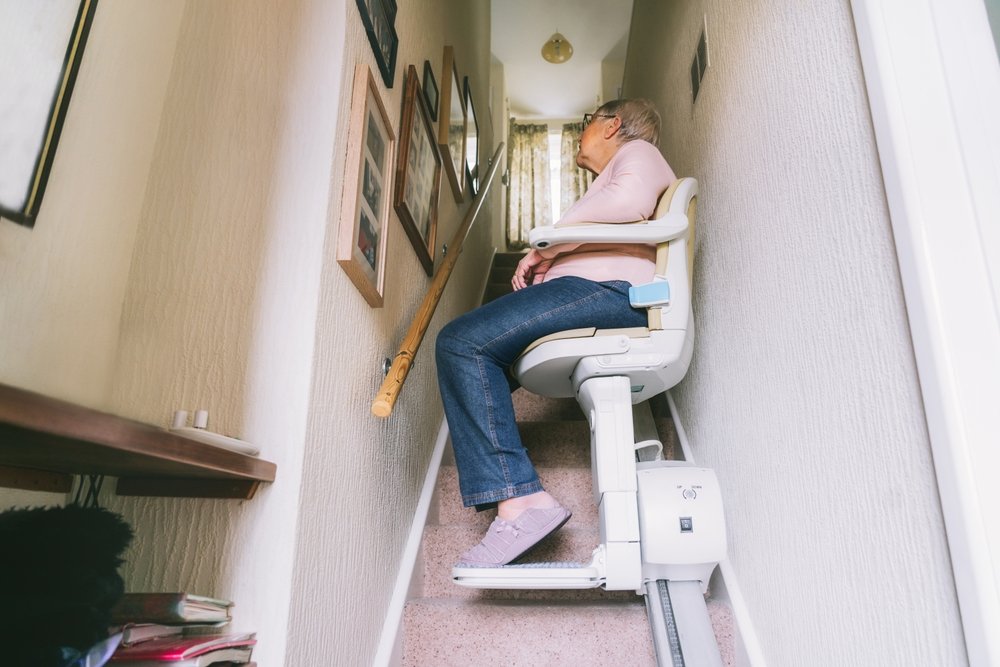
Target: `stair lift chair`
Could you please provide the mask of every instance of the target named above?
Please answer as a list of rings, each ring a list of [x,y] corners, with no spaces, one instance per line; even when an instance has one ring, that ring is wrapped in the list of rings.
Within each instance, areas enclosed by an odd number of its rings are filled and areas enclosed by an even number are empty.
[[[632,590],[645,595],[659,665],[683,665],[681,639],[688,657],[708,653],[688,664],[721,664],[704,601],[710,575],[726,550],[721,494],[713,471],[678,461],[664,461],[647,400],[668,390],[682,380],[692,359],[694,331],[691,294],[697,180],[682,177],[661,196],[652,220],[626,224],[597,224],[536,228],[529,234],[532,248],[545,248],[562,243],[644,243],[657,245],[655,281],[629,290],[632,306],[648,308],[648,327],[602,330],[590,328],[560,332],[535,341],[511,368],[520,385],[537,394],[552,397],[576,397],[590,425],[594,501],[599,507],[600,542],[588,563],[524,563],[491,568],[456,566],[451,574],[458,585],[481,588],[558,589],[603,587],[607,590]]]

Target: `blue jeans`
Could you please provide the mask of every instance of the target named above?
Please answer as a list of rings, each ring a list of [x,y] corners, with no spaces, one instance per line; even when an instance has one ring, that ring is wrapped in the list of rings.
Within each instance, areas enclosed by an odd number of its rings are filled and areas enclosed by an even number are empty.
[[[647,311],[630,307],[628,296],[629,283],[624,281],[598,283],[582,278],[567,276],[519,290],[488,303],[455,319],[443,328],[437,338],[436,355],[439,384],[458,469],[460,489],[464,505],[485,509],[500,501],[541,491],[541,483],[521,441],[515,419],[511,391],[518,386],[508,373],[511,365],[528,345],[539,338],[556,332],[583,327],[610,328],[646,326]]]

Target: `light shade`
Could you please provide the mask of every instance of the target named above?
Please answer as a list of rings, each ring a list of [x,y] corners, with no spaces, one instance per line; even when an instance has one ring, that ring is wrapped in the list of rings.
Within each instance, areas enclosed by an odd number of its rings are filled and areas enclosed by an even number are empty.
[[[548,62],[557,64],[565,62],[569,60],[573,53],[573,47],[564,36],[556,31],[543,46],[541,50],[542,57]]]

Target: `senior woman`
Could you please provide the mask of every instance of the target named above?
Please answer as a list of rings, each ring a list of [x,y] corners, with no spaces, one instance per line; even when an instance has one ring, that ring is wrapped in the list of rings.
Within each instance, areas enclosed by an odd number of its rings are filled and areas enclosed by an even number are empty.
[[[545,491],[519,437],[511,395],[516,384],[509,376],[509,367],[529,344],[541,337],[560,331],[584,327],[611,328],[646,326],[646,312],[629,305],[628,286],[652,282],[655,266],[655,247],[629,244],[566,244],[527,252],[518,265],[512,283],[515,291],[461,316],[444,327],[437,338],[436,351],[439,384],[455,456],[463,505],[480,510],[497,507],[497,515],[481,542],[460,556],[462,564],[494,567],[509,563],[562,526],[572,514]],[[586,114],[576,163],[597,175],[587,192],[556,222],[556,227],[586,222],[619,223],[649,219],[660,195],[676,178],[657,148],[660,117],[649,100],[625,99],[607,102],[593,114]]]

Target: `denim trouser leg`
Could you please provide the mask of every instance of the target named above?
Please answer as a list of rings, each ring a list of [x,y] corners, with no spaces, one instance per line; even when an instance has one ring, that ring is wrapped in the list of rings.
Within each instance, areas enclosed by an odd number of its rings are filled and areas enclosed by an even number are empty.
[[[528,345],[540,337],[564,330],[587,327],[610,328],[646,326],[646,311],[631,308],[628,299],[628,283],[623,281],[599,283],[576,277],[563,277],[513,292],[459,317],[444,327],[437,338],[436,353],[439,384],[458,469],[461,494],[465,506],[490,507],[499,501],[541,491],[542,487],[519,437],[506,370]]]

